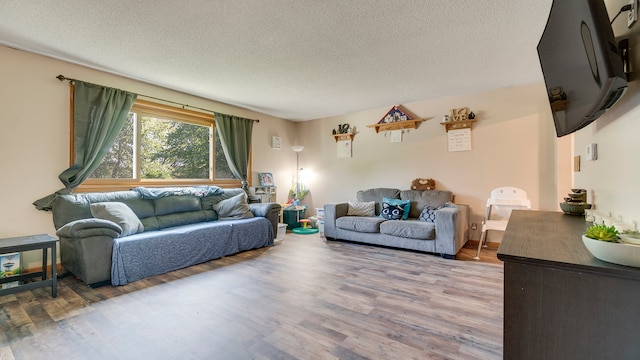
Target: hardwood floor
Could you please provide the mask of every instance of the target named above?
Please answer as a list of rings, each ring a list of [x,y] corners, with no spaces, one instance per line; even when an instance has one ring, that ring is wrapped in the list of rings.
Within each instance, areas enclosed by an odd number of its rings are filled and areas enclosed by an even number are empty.
[[[135,282],[126,286],[91,289],[71,276],[59,280],[58,298],[52,299],[48,287],[0,297],[0,359],[295,359],[501,359],[503,322],[503,268],[493,249],[483,249],[480,261],[472,260],[476,250],[470,246],[463,248],[455,261],[426,254],[322,239],[317,235],[287,234],[283,242],[273,247],[250,251]]]

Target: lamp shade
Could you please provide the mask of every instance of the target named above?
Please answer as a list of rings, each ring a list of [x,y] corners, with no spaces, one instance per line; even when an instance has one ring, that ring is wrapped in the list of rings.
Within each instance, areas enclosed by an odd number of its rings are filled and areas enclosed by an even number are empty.
[[[298,153],[303,151],[304,147],[305,146],[296,145],[298,146],[293,146],[291,147],[292,151],[293,151]]]

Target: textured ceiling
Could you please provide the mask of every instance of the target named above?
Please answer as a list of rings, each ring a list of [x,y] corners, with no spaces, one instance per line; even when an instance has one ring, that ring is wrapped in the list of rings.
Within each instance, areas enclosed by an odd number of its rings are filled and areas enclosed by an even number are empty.
[[[516,1],[512,0],[232,0],[170,0],[87,1],[83,0],[2,0],[0,4],[0,44],[60,59],[131,78],[291,120],[307,120],[364,110],[543,81],[537,56],[536,47],[550,10],[551,0]]]

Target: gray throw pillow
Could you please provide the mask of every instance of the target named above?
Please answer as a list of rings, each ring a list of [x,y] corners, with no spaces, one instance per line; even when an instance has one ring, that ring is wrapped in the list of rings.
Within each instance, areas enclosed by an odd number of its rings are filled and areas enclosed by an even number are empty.
[[[250,218],[254,217],[254,216],[250,209],[249,205],[247,201],[247,194],[243,191],[242,193],[232,197],[228,199],[223,200],[213,205],[212,207],[218,214],[219,219],[223,220],[232,219],[237,219]]]
[[[98,203],[94,203],[90,205],[90,210],[94,218],[109,220],[119,225],[122,229],[121,237],[138,233],[144,231],[144,227],[137,215],[125,204],[120,202],[100,202]]]
[[[373,201],[368,202],[354,201],[348,201],[348,207],[347,216],[375,216],[375,202]]]

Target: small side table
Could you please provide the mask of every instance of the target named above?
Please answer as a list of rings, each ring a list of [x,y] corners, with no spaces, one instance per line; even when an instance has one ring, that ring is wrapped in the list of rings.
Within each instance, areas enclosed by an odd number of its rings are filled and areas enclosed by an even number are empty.
[[[47,234],[35,235],[11,238],[0,239],[0,254],[42,249],[43,254],[42,259],[42,272],[34,272],[17,275],[4,278],[0,278],[0,284],[16,281],[22,281],[36,277],[41,276],[41,281],[28,283],[15,287],[4,289],[0,289],[0,296],[43,287],[52,286],[52,298],[57,297],[57,281],[56,258],[56,244],[59,239]],[[48,249],[51,249],[52,267],[52,274],[51,278],[47,279],[47,267]]]

